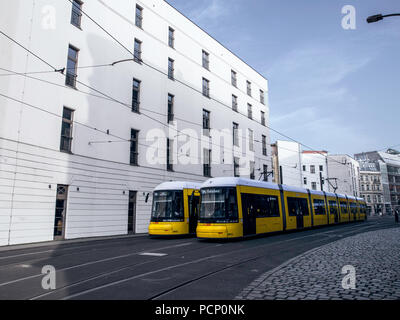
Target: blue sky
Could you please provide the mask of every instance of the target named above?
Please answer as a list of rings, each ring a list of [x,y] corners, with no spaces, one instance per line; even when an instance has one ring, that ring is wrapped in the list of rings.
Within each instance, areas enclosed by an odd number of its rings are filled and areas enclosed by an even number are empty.
[[[271,127],[315,149],[327,150],[331,153],[345,153],[352,155],[359,152],[376,150],[400,144],[400,17],[387,18],[377,23],[367,24],[365,20],[369,15],[380,13],[400,13],[400,2],[396,0],[350,0],[346,1],[332,0],[229,0],[167,0],[179,10],[266,77],[269,81],[269,98]],[[344,30],[341,23],[343,16],[342,7],[346,5],[353,5],[356,10],[356,30]],[[272,141],[285,138],[271,132]]]

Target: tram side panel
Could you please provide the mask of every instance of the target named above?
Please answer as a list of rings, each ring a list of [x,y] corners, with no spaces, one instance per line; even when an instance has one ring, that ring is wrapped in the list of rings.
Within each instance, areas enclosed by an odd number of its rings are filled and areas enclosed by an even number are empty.
[[[284,201],[286,208],[286,230],[292,230],[308,228],[312,227],[311,220],[312,220],[311,215],[311,204],[309,203],[308,194],[304,193],[295,192],[289,191],[284,191]]]
[[[281,231],[283,230],[282,211],[280,197],[280,191],[276,190],[257,188],[245,186],[240,186],[238,189],[243,222],[243,235],[262,234]]]
[[[314,226],[320,226],[327,225],[328,223],[328,218],[326,210],[325,197],[323,196],[317,195],[313,195],[312,193],[311,198],[314,217]]]

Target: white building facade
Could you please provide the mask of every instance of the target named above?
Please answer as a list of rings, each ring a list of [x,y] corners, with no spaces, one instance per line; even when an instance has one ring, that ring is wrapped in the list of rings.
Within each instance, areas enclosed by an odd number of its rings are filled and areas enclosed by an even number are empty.
[[[353,196],[356,197],[360,197],[360,168],[359,164],[355,159],[348,155],[329,155],[328,160],[328,168],[329,176],[333,184],[329,184],[329,191]]]
[[[329,192],[329,184],[327,160],[328,153],[325,151],[302,151],[302,167],[303,187],[312,190],[325,191]]]
[[[281,183],[291,186],[320,191],[332,192],[359,197],[360,195],[360,172],[359,163],[351,157],[347,155],[331,155],[326,151],[302,151],[301,145],[296,142],[279,140],[272,145],[272,158],[274,177],[272,182]]]
[[[302,187],[302,170],[301,161],[302,163],[301,154],[301,147],[298,143],[289,141],[279,140],[272,146],[274,173],[274,178],[273,182],[298,187]]]
[[[151,208],[151,196],[147,203],[146,198],[160,182],[175,180],[202,182],[212,176],[239,176],[261,179],[271,169],[268,94],[268,83],[266,79],[166,2],[161,0],[131,1],[73,1],[18,0],[0,4],[0,83],[0,245],[100,236],[120,235],[147,232]]]

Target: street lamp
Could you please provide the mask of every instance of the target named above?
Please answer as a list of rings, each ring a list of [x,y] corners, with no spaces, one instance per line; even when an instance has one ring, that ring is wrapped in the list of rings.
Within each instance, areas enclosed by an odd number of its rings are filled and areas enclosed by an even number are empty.
[[[397,14],[391,14],[385,15],[379,14],[371,16],[367,18],[367,22],[370,23],[379,22],[377,21],[383,20],[383,18],[394,16],[400,16],[400,13],[395,13]]]

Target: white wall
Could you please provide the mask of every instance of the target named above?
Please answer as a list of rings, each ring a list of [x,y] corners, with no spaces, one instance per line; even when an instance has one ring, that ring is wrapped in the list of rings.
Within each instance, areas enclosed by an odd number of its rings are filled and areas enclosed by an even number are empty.
[[[301,157],[301,148],[299,144],[294,142],[278,140],[276,144],[277,144],[278,153],[279,161],[279,166],[282,167],[282,176],[283,184],[291,186],[303,187],[302,180]]]
[[[329,178],[337,178],[337,184],[338,188],[336,192],[342,194],[350,195],[359,197],[360,195],[359,178],[360,180],[359,167],[359,163],[351,157],[347,155],[329,155],[328,162]],[[329,191],[334,191],[331,187]]]
[[[303,183],[303,187],[312,190],[312,182],[316,182],[316,190],[321,191],[319,190],[328,191],[328,181],[324,180],[328,177],[326,157],[327,153],[304,153],[303,151],[302,156],[302,169]],[[311,165],[315,165],[315,173],[311,173]],[[323,183],[321,188],[320,173],[322,173]],[[304,184],[304,178],[306,178],[306,184]],[[322,166],[322,171],[320,170],[320,166]],[[303,167],[303,166],[305,166],[305,171]]]
[[[145,64],[127,62],[111,67],[78,69],[78,80],[122,102],[118,103],[99,97],[99,93],[80,84],[76,90],[66,87],[64,77],[58,73],[31,74],[31,76],[54,84],[16,75],[0,77],[0,93],[15,99],[0,97],[0,245],[52,240],[53,232],[56,184],[70,185],[67,209],[66,238],[125,234],[127,230],[128,200],[129,189],[138,191],[136,233],[146,233],[150,214],[150,203],[144,203],[145,194],[164,180],[185,180],[204,181],[202,164],[175,164],[173,172],[167,172],[165,164],[151,165],[146,157],[151,142],[145,139],[148,132],[156,128],[167,133],[167,93],[175,94],[175,117],[179,118],[177,125],[178,130],[191,130],[212,147],[215,154],[220,148],[221,141],[209,141],[201,135],[203,107],[211,112],[211,128],[231,130],[233,122],[237,122],[246,136],[249,127],[254,131],[254,139],[261,141],[261,135],[267,135],[268,157],[262,156],[262,142],[254,142],[256,169],[262,169],[263,164],[270,165],[270,136],[268,128],[260,124],[261,110],[266,113],[266,124],[269,125],[268,86],[267,80],[162,0],[138,1],[144,9],[143,31],[134,25],[135,1],[85,1],[83,9],[119,40],[123,45],[132,50],[134,37],[142,40],[142,56]],[[112,63],[112,62],[133,57],[83,15],[82,30],[70,24],[71,6],[67,1],[18,0],[0,4],[0,29],[58,69],[66,66],[68,44],[80,48],[78,67]],[[0,67],[17,72],[50,71],[49,67],[0,34]],[[74,119],[72,155],[59,152],[62,110],[64,106],[74,109]],[[212,165],[212,176],[233,175],[232,138],[228,140],[222,162]],[[129,140],[131,127],[140,131],[139,167],[129,166],[129,142],[123,142],[113,135]],[[142,81],[140,115],[130,112],[133,77]],[[229,109],[232,94],[238,96],[239,112],[247,115],[247,102],[252,104],[254,121]],[[166,73],[168,57],[175,59],[175,81],[171,81],[163,74],[145,65],[148,64]],[[211,99],[203,97],[199,92],[202,88],[202,76],[210,80]],[[202,49],[210,53],[210,72],[201,67]],[[168,47],[168,26],[175,28],[175,50]],[[230,85],[232,68],[238,73],[238,90]],[[252,81],[253,98],[246,95],[246,80]],[[266,105],[259,103],[259,89],[264,89]],[[198,158],[202,156],[202,148],[199,144],[198,153],[191,151],[189,157]],[[174,150],[182,157],[182,141]],[[166,143],[159,148],[160,153],[166,153]],[[242,156],[245,150],[237,149],[234,154]],[[110,140],[114,143],[89,143]],[[243,176],[248,176],[249,172],[243,171]],[[112,135],[104,134],[107,129]]]

